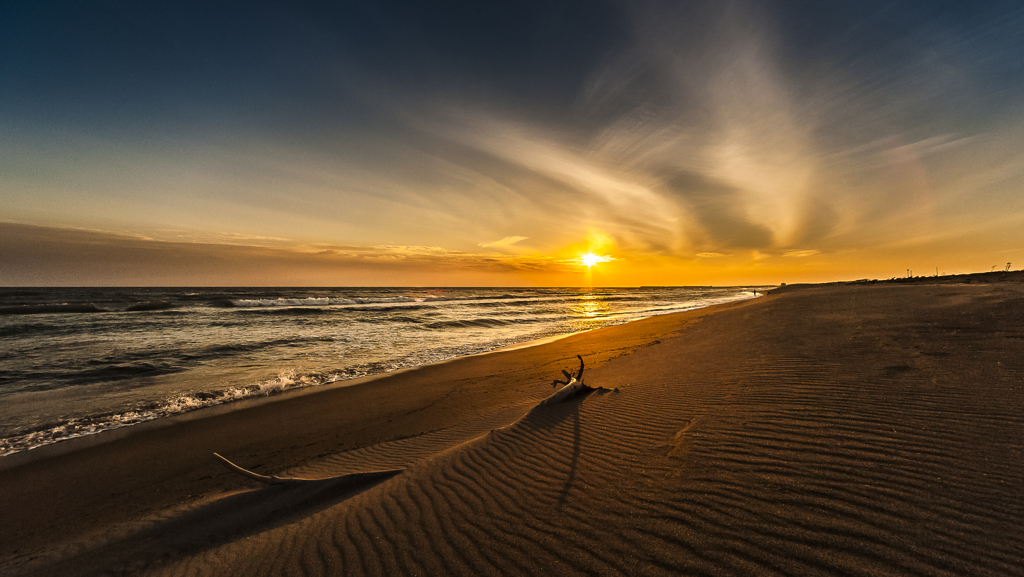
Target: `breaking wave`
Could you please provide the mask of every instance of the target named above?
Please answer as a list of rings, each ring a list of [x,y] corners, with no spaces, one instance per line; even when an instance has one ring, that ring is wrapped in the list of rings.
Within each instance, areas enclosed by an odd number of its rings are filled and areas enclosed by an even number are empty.
[[[347,374],[341,371],[324,375],[300,374],[293,370],[281,372],[276,378],[241,387],[235,387],[217,391],[185,393],[158,403],[140,406],[122,412],[67,419],[59,423],[52,423],[16,433],[0,440],[0,457],[59,441],[80,437],[222,404],[251,398],[274,395],[292,389],[325,384],[361,375]]]

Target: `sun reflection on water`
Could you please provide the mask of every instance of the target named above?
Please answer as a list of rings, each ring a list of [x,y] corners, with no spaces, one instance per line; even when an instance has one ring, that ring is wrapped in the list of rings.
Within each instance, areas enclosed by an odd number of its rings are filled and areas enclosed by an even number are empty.
[[[574,330],[588,330],[606,321],[609,314],[611,314],[610,308],[606,302],[593,294],[585,294],[582,298],[571,305],[570,312],[573,318],[573,323]]]

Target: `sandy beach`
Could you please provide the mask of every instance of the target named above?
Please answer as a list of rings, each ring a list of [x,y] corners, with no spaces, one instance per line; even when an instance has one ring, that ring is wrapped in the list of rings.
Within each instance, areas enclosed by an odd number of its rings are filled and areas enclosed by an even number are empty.
[[[0,458],[0,573],[7,575],[581,575],[1020,575],[1024,564],[1024,274],[1012,273],[929,281],[783,287],[762,298],[596,330],[533,347],[458,359],[348,387],[277,397],[275,401],[80,441],[70,450]],[[563,403],[539,407],[563,369],[575,369],[577,353],[587,361],[584,382],[597,390]],[[230,472],[211,457],[214,451],[256,473],[315,480],[266,486]],[[397,469],[400,473],[367,478],[344,475]]]

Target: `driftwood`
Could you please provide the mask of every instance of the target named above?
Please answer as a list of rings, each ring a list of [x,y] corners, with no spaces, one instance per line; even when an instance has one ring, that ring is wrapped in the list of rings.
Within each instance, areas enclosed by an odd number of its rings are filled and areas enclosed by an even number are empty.
[[[240,467],[217,453],[213,453],[214,458],[229,470],[245,477],[262,483],[271,484],[286,484],[305,481],[307,479],[261,475]]]
[[[284,485],[306,483],[343,481],[352,484],[357,484],[383,480],[401,473],[405,469],[399,469],[348,474],[337,477],[321,479],[310,479],[261,475],[238,466],[217,453],[212,453],[215,458],[230,471],[261,483],[276,485]]]
[[[559,384],[564,385],[568,385],[574,380],[582,384],[582,377],[584,370],[584,362],[581,356],[577,354],[577,357],[580,361],[580,367],[574,374],[562,369],[561,373],[566,377],[565,381],[557,380],[557,379],[552,382],[552,387]]]
[[[582,383],[582,378],[584,370],[584,362],[581,356],[577,355],[580,361],[580,368],[574,374],[564,370],[561,371],[566,378],[565,382],[557,379],[553,381],[552,386],[560,384],[565,385],[553,394],[539,403],[538,406],[548,405],[561,402],[586,392],[593,391],[594,389]]]

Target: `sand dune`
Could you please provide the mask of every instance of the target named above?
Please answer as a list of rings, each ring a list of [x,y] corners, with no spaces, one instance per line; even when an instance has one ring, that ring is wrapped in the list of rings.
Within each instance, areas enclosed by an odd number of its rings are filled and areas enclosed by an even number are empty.
[[[1024,285],[1015,282],[967,285],[876,285],[804,287],[713,312],[661,318],[566,339],[517,356],[490,358],[491,384],[521,391],[517,400],[463,403],[461,419],[432,431],[307,458],[298,466],[261,473],[322,476],[402,467],[403,473],[366,486],[235,487],[184,506],[158,511],[103,545],[53,556],[46,564],[13,557],[8,569],[45,574],[98,572],[163,575],[680,575],[852,574],[871,575],[1020,575],[1024,554]],[[539,377],[571,366],[577,352],[588,358],[586,383],[610,389],[531,410],[550,390]],[[497,376],[503,366],[520,379],[510,361],[536,361],[528,390]],[[453,363],[447,379],[469,369]],[[489,394],[475,388],[473,399]]]

